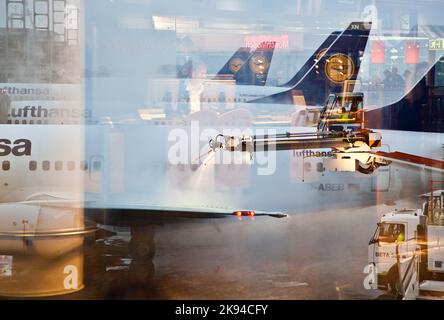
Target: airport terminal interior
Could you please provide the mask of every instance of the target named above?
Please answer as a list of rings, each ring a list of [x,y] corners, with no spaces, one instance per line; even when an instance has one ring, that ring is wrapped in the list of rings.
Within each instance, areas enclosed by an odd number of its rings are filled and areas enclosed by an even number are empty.
[[[216,299],[299,300],[313,299],[342,300],[440,300],[444,299],[444,61],[444,0],[97,0],[0,0],[0,299],[123,299],[208,300]]]

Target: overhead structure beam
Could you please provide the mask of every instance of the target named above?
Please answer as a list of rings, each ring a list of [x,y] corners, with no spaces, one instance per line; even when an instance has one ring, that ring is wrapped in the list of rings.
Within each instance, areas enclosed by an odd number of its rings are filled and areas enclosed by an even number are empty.
[[[44,30],[49,31],[49,25],[50,27],[49,20],[49,0],[34,0],[33,5],[33,13],[34,29],[40,30]]]
[[[25,28],[25,0],[6,0],[6,6],[7,28]]]

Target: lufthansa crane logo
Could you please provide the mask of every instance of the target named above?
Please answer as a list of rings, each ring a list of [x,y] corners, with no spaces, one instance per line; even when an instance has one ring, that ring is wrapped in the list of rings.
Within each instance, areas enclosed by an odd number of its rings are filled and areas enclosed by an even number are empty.
[[[252,56],[250,63],[250,67],[252,71],[256,74],[261,75],[267,73],[269,66],[269,62],[267,58],[264,55],[260,54],[256,54]]]
[[[229,65],[230,71],[233,73],[237,73],[240,69],[243,66],[244,62],[242,59],[238,58],[234,58],[230,60]]]
[[[341,83],[345,81],[350,79],[354,73],[355,66],[351,58],[344,54],[339,53],[332,56],[326,61],[325,68],[325,72],[329,80],[336,83]]]

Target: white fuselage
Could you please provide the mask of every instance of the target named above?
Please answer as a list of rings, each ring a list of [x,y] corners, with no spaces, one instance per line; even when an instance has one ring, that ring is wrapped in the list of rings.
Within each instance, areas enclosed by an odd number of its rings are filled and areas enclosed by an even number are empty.
[[[372,204],[376,192],[390,192],[396,185],[389,167],[379,169],[371,175],[347,172],[322,172],[322,155],[288,151],[277,152],[274,161],[276,166],[274,174],[262,176],[257,169],[265,166],[254,160],[252,164],[232,165],[216,165],[205,168],[194,165],[171,164],[168,158],[171,131],[176,129],[163,126],[133,125],[95,125],[91,126],[71,125],[0,125],[0,138],[10,141],[11,152],[0,157],[0,203],[24,201],[38,194],[49,194],[62,197],[81,194],[94,195],[96,205],[116,207],[147,206],[154,205],[158,206],[209,207],[247,208],[267,210],[274,208],[305,209],[315,205],[344,205],[348,202],[360,203],[364,197]],[[439,156],[444,134],[418,134],[383,131],[383,141],[390,141],[390,151],[405,151],[422,156]],[[31,144],[30,154],[13,153],[14,142],[21,139],[29,140]],[[207,141],[201,140],[200,149],[206,151]],[[190,153],[188,158],[193,159],[198,156]],[[291,128],[295,130],[306,130],[309,128]],[[302,193],[304,197],[293,197]],[[253,157],[260,159],[259,153]],[[269,197],[261,197],[266,192]],[[426,175],[420,179],[429,179]]]
[[[83,194],[85,171],[80,168],[81,162],[86,160],[84,148],[84,127],[67,125],[54,127],[41,125],[18,126],[12,125],[0,125],[0,170],[0,203],[24,201],[34,194],[47,193],[62,193]],[[25,146],[15,152],[13,148],[20,148],[21,144]],[[19,143],[24,139],[26,145]]]

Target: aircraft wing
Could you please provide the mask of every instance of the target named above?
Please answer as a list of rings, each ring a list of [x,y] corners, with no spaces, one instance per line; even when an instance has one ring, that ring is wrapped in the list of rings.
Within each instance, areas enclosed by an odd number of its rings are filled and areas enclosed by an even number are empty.
[[[38,192],[40,193],[35,193],[27,197],[24,201],[18,202],[18,204],[31,206],[32,205],[44,207],[56,207],[61,208],[65,207],[75,208],[79,208],[84,207],[85,203],[83,194],[74,193],[52,192]]]
[[[0,204],[0,206],[8,210],[13,207],[16,208],[29,208],[29,210],[43,210],[84,209],[85,213],[92,218],[102,217],[117,219],[129,219],[142,217],[146,219],[191,218],[203,218],[201,219],[232,217],[252,217],[267,216],[277,218],[282,218],[288,216],[281,212],[274,212],[254,211],[250,209],[236,209],[204,207],[181,207],[152,205],[144,203],[138,203],[133,200],[123,201],[119,201],[112,203],[105,203],[95,199],[85,199],[85,195],[81,194],[57,192],[40,192],[31,195],[21,202]]]
[[[180,207],[160,206],[139,204],[109,205],[103,205],[98,203],[92,203],[85,208],[85,214],[90,218],[97,221],[110,223],[110,220],[115,221],[145,219],[157,219],[164,220],[180,218],[207,219],[234,217],[242,218],[243,217],[251,218],[265,216],[276,218],[283,218],[288,216],[284,213],[280,212],[271,212],[247,210],[243,209],[239,210],[235,210],[212,208],[202,208]]]

